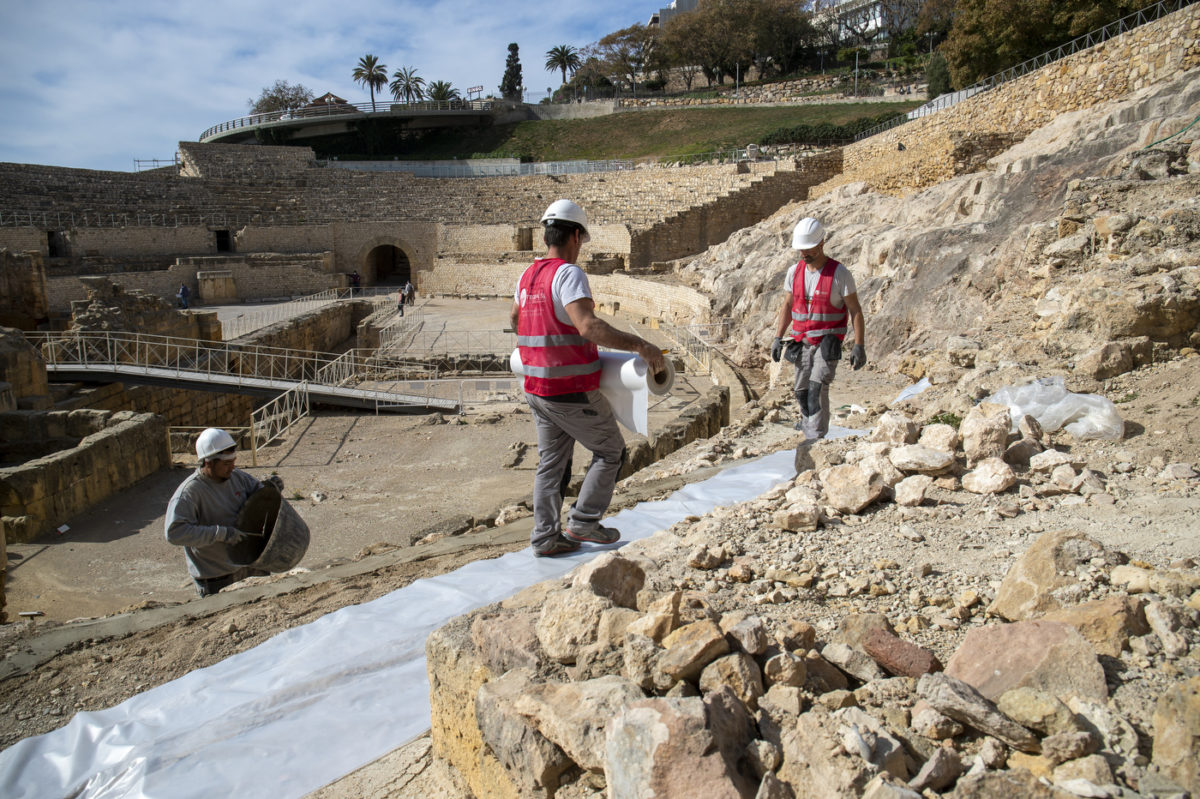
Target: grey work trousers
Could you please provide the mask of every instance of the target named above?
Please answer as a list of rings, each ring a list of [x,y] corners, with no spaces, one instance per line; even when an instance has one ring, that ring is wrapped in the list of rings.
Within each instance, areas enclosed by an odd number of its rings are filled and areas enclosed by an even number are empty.
[[[561,513],[565,489],[570,479],[571,460],[576,441],[588,449],[593,456],[577,498],[568,512],[568,529],[581,534],[595,531],[610,503],[624,456],[624,443],[610,405],[599,391],[586,392],[586,402],[564,402],[526,393],[526,400],[532,411],[537,432],[539,459],[534,488],[534,526],[530,540],[534,547],[553,541],[561,532]]]
[[[796,370],[793,389],[801,413],[802,429],[807,439],[823,439],[828,432],[831,414],[829,395],[829,388],[836,373],[838,361],[827,361],[822,355],[820,346],[815,346],[802,341],[800,356],[795,363]]]

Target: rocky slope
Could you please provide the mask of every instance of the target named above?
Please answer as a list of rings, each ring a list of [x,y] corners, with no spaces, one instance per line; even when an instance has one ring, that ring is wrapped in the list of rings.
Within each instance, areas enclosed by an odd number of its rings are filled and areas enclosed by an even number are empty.
[[[911,354],[945,347],[946,341],[963,335],[981,342],[997,359],[1038,361],[1043,369],[1069,369],[1075,359],[1108,340],[1147,336],[1158,344],[1175,348],[1199,345],[1200,298],[1196,265],[1200,262],[1200,209],[1197,204],[1200,158],[1192,130],[1148,149],[1142,148],[1186,127],[1200,112],[1200,73],[1192,71],[1125,101],[1066,115],[990,161],[988,171],[958,177],[903,199],[869,193],[861,183],[839,187],[815,200],[792,204],[759,225],[741,231],[681,269],[681,275],[713,296],[715,313],[733,319],[732,359],[746,366],[761,364],[768,348],[784,273],[796,255],[790,248],[790,228],[804,215],[820,217],[830,231],[825,251],[853,269],[867,313],[869,354],[894,366]]]

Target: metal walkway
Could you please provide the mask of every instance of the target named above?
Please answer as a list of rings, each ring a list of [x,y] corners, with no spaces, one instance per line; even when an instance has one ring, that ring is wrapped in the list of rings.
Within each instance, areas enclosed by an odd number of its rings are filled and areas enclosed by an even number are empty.
[[[458,411],[459,401],[397,390],[396,383],[431,382],[438,376],[425,365],[381,356],[369,351],[351,350],[343,354],[313,352],[119,332],[92,332],[63,334],[26,333],[45,359],[48,373],[59,379],[97,382],[116,381],[275,397],[306,383],[311,401],[361,409],[396,411],[420,409]]]

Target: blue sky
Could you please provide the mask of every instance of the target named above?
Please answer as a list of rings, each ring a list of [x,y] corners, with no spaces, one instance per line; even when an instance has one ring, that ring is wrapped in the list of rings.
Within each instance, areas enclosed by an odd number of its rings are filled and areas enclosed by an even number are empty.
[[[518,42],[526,88],[542,94],[562,79],[544,70],[545,52],[556,45],[588,46],[605,34],[648,19],[664,2],[558,0],[554,4],[479,0],[293,0],[269,3],[259,0],[139,0],[0,0],[0,161],[130,171],[135,159],[171,159],[179,141],[193,141],[211,125],[248,114],[249,102],[278,79],[303,84],[318,95],[330,91],[352,102],[368,102],[368,91],[354,83],[350,75],[360,56],[371,52],[392,71],[413,66],[426,81],[447,80],[460,90],[483,84],[485,94],[496,91],[502,77],[509,42]]]

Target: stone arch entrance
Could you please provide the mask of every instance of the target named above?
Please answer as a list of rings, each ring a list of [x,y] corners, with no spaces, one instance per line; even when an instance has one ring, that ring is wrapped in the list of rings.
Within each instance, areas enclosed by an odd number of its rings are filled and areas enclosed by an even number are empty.
[[[377,285],[402,285],[411,278],[411,264],[408,256],[403,249],[391,244],[381,244],[369,250],[364,267],[364,272],[371,277],[371,282]]]

